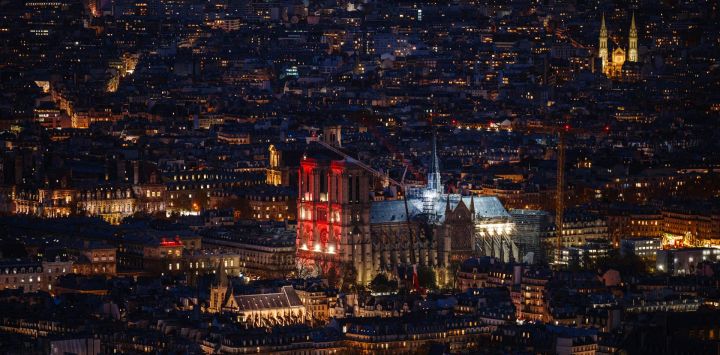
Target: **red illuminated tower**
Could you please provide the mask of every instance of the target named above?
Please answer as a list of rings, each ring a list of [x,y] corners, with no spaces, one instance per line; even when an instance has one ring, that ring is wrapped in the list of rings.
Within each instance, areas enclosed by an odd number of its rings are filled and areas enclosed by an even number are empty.
[[[312,274],[326,274],[332,267],[337,272],[347,275],[347,267],[353,267],[357,277],[357,282],[367,283],[372,274],[372,254],[369,229],[370,207],[369,189],[373,180],[373,175],[350,161],[340,158],[329,158],[319,153],[311,157],[303,158],[299,172],[297,242],[297,252],[298,266],[301,273],[308,272]]]

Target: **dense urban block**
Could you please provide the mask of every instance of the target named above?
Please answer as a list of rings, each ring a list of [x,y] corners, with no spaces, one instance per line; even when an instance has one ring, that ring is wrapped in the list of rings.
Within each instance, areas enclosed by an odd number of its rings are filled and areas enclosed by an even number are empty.
[[[0,353],[5,354],[538,354],[717,354],[720,342],[720,3],[700,0],[420,0],[0,0]]]

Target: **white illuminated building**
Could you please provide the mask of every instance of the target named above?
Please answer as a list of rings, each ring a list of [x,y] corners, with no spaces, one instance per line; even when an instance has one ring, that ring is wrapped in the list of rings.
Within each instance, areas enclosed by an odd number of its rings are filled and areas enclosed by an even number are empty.
[[[444,193],[440,173],[435,137],[433,137],[433,145],[427,186],[420,188],[407,190],[407,216],[405,210],[405,200],[375,201],[371,206],[370,217],[371,233],[374,240],[381,240],[375,244],[381,249],[380,258],[382,265],[394,265],[396,260],[402,260],[406,255],[401,246],[394,245],[393,239],[385,236],[394,234],[404,236],[396,239],[401,241],[405,238],[404,234],[414,232],[406,227],[408,221],[413,225],[425,225],[431,228],[418,228],[417,236],[421,241],[415,242],[419,261],[440,266],[447,266],[452,261],[461,261],[472,256],[493,256],[505,261],[519,261],[518,249],[512,239],[515,225],[512,218],[496,196],[466,196]],[[421,244],[424,237],[428,244]]]

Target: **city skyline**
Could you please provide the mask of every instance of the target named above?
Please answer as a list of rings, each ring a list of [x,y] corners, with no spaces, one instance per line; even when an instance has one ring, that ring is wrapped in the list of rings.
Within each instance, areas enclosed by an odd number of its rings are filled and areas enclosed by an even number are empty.
[[[720,32],[718,3],[705,1],[503,0],[392,1],[368,0],[0,0],[0,354],[204,353],[371,354],[541,353],[545,354],[716,353],[720,347],[720,154]]]

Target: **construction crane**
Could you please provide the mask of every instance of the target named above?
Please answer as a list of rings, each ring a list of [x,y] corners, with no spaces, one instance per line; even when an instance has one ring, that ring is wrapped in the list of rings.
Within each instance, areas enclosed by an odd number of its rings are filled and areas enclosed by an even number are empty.
[[[371,173],[377,177],[383,179],[389,183],[397,186],[401,188],[403,192],[403,198],[406,217],[406,221],[410,238],[411,262],[414,266],[417,262],[417,258],[414,247],[416,239],[411,227],[407,197],[407,189],[412,186],[403,183],[408,169],[408,165],[405,165],[405,169],[403,173],[401,181],[397,181],[386,174],[373,168],[365,163],[347,154],[334,146],[323,141],[316,136],[314,136],[309,139],[310,142],[315,142],[327,149],[335,153],[365,170]]]
[[[557,234],[556,243],[556,252],[562,248],[562,235],[564,212],[565,206],[564,202],[565,196],[565,164],[566,136],[570,131],[570,126],[566,124],[561,127],[552,126],[524,127],[527,133],[541,133],[556,136],[558,140],[557,147],[557,159],[556,182],[555,192],[556,196],[555,205],[555,221]]]
[[[557,146],[557,160],[556,181],[555,194],[556,192],[555,209],[556,239],[556,252],[559,253],[562,248],[563,225],[565,206],[565,169],[566,161],[567,135],[579,133],[584,134],[593,134],[600,133],[583,129],[573,128],[567,123],[558,126],[522,127],[521,132],[524,128],[528,133],[542,133],[556,136],[558,141]],[[609,132],[609,126],[605,126],[603,134]]]
[[[553,35],[559,40],[567,40],[572,46],[576,48],[587,49],[591,49],[590,47],[583,44],[574,39],[568,34],[569,30],[562,28],[557,28],[552,26],[549,21],[545,23],[545,29],[546,33]]]
[[[323,141],[314,136],[310,138],[310,142],[315,142],[319,144],[325,148],[341,156],[347,160],[370,172],[377,177],[385,180],[392,184],[405,189],[406,185],[402,182],[400,182],[390,177],[389,175],[375,169],[361,161],[356,159],[340,150],[334,146]],[[405,175],[403,174],[403,180]],[[407,166],[406,169],[407,172]]]
[[[557,231],[557,240],[556,249],[558,254],[562,248],[562,241],[563,225],[565,205],[565,160],[566,154],[565,135],[569,129],[569,125],[565,125],[568,129],[562,129],[558,130],[558,148],[556,174],[556,199],[555,203],[556,211],[555,219]]]

